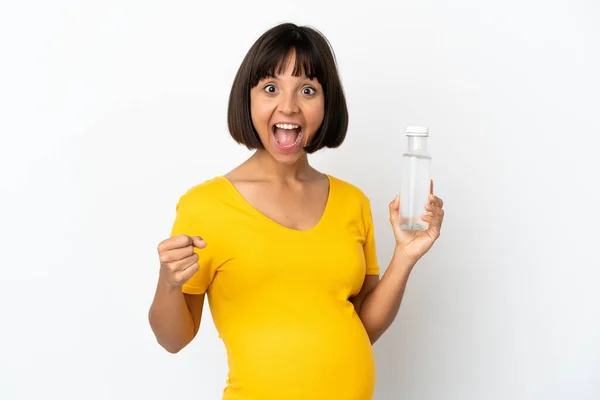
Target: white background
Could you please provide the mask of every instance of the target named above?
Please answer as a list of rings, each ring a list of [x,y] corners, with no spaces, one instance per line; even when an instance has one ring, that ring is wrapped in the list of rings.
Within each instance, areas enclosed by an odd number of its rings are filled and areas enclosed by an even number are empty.
[[[351,119],[347,140],[341,148],[322,152],[311,158],[317,168],[354,183],[366,192],[373,204],[380,263],[386,268],[394,242],[388,220],[388,205],[398,190],[399,156],[405,148],[404,126],[417,123],[430,126],[436,193],[445,200],[446,217],[441,238],[413,271],[398,318],[375,347],[378,366],[376,400],[599,399],[600,395],[600,266],[598,254],[598,148],[600,99],[600,5],[595,1],[412,1],[341,3],[318,1],[187,2],[181,1],[62,1],[6,1],[0,7],[0,166],[1,170],[0,389],[1,399],[219,399],[225,382],[226,358],[207,311],[198,338],[178,355],[169,354],[157,345],[146,319],[158,273],[156,245],[168,235],[179,196],[192,185],[232,169],[251,153],[231,141],[226,128],[227,101],[233,77],[246,51],[263,31],[284,20],[314,26],[324,33],[334,46],[347,95]]]

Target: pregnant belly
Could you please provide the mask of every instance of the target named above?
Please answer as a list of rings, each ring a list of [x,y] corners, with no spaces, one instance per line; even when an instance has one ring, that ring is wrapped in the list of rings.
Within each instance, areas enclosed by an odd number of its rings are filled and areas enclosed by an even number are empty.
[[[280,318],[277,322],[268,324],[264,321],[246,326],[234,335],[222,335],[228,353],[229,369],[228,385],[225,391],[224,400],[271,400],[319,399],[362,400],[369,400],[373,397],[375,378],[375,367],[371,344],[359,318],[355,313],[343,313],[339,315],[321,315],[311,320],[299,318]]]

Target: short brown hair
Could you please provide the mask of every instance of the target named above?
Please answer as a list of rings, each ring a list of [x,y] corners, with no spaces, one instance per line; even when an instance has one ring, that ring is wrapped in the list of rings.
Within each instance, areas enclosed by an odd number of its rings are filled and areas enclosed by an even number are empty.
[[[238,70],[231,89],[228,108],[228,125],[229,131],[234,140],[250,149],[264,148],[253,125],[250,112],[250,92],[261,79],[283,72],[286,58],[292,49],[296,51],[296,57],[293,76],[304,74],[310,78],[317,78],[322,87],[324,94],[324,118],[322,124],[310,143],[303,149],[308,153],[312,153],[324,147],[334,148],[340,146],[345,138],[348,125],[348,114],[347,105],[342,85],[337,70],[334,52],[325,36],[313,28],[287,23],[276,26],[263,33],[249,50]]]

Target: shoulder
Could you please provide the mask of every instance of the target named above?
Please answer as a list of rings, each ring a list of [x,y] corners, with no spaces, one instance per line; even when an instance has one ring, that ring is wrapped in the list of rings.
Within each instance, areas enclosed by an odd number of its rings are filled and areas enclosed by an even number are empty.
[[[336,212],[337,212],[346,216],[352,216],[360,222],[365,230],[364,233],[366,234],[372,224],[372,216],[371,203],[370,199],[364,191],[356,185],[348,181],[329,175],[332,186],[335,190],[336,204]]]
[[[356,185],[346,180],[344,180],[338,177],[327,174],[329,178],[332,185],[335,185],[335,190],[347,199],[353,199],[358,201],[362,204],[369,205],[370,199],[363,190]]]
[[[186,204],[191,205],[196,205],[214,203],[219,202],[226,194],[228,190],[226,179],[222,176],[216,176],[189,187],[179,198],[178,205]]]

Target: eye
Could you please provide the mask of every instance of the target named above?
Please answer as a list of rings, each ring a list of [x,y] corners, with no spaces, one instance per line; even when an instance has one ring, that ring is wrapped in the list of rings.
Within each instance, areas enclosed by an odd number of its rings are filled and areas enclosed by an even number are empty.
[[[266,91],[268,93],[275,93],[277,89],[276,88],[274,85],[270,84],[265,86],[264,91]]]
[[[310,87],[306,87],[302,89],[302,93],[308,95],[313,95],[317,92],[316,91],[314,88]]]

